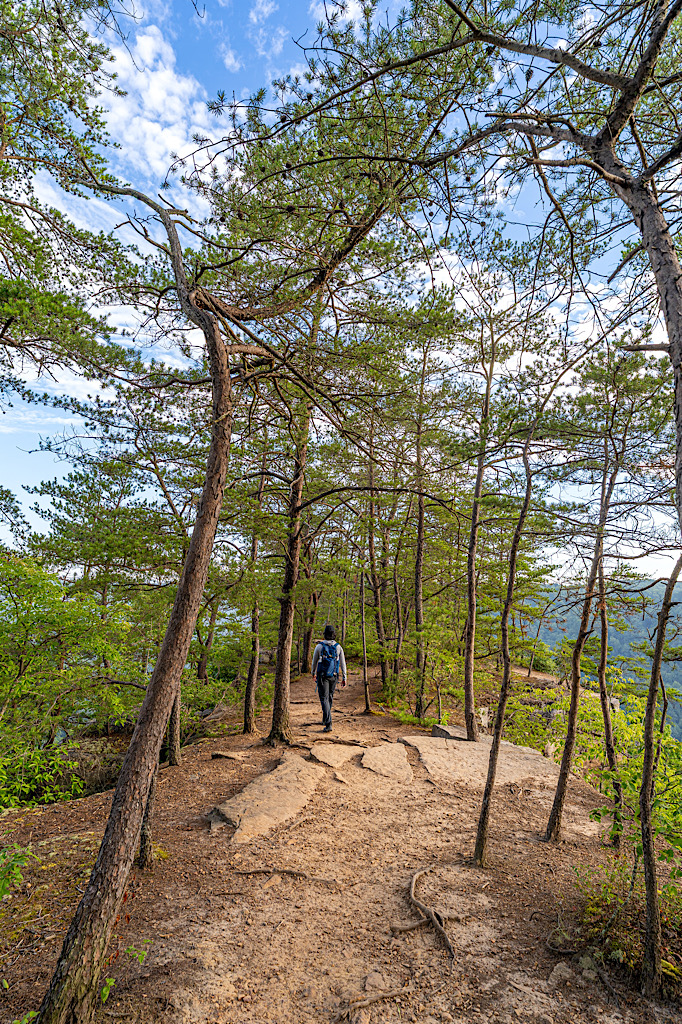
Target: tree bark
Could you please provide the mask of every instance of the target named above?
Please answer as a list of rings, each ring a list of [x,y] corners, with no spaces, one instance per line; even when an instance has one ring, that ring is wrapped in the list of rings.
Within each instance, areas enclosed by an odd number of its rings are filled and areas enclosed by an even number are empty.
[[[614,803],[614,812],[612,832],[612,840],[615,848],[619,849],[622,830],[622,807],[623,803],[622,786],[619,778],[612,723],[610,702],[606,681],[606,673],[608,657],[608,613],[606,603],[605,587],[603,567],[603,559],[599,566],[599,601],[601,632],[600,643],[600,656],[598,668],[598,681],[604,729],[605,745],[608,765],[613,777]]]
[[[143,818],[140,837],[140,847],[138,859],[138,864],[141,869],[151,869],[153,866],[153,845],[152,841],[153,829],[153,818],[157,784],[158,768],[152,778]]]
[[[509,644],[509,618],[513,602],[519,547],[532,496],[532,478],[528,455],[530,440],[529,436],[523,451],[523,460],[526,478],[526,486],[523,502],[516,525],[509,554],[509,564],[506,596],[501,618],[501,642],[503,661],[503,675],[493,731],[492,741],[486,783],[480,811],[474,854],[474,863],[479,866],[485,866],[486,860],[491,803],[504,724],[504,718],[512,677],[512,663]]]
[[[364,569],[361,567],[360,600],[361,632],[362,644],[363,666],[363,685],[365,704],[365,713],[369,714],[371,711],[367,656],[366,632],[365,611],[365,576]]]
[[[642,971],[642,992],[648,999],[660,995],[661,981],[661,926],[657,884],[655,837],[652,819],[652,796],[656,750],[655,731],[655,722],[657,699],[667,624],[673,600],[674,589],[682,568],[682,554],[678,560],[668,581],[658,619],[657,632],[644,721],[644,758],[639,800],[643,864],[646,894],[646,910],[644,952]]]
[[[168,730],[168,760],[170,766],[179,766],[181,762],[181,694],[178,692],[173,703],[170,715]]]
[[[169,212],[156,208],[167,229],[182,308],[191,321],[202,329],[207,345],[212,384],[212,417],[211,442],[202,494],[193,531],[164,639],[148,686],[136,727],[120,772],[105,833],[91,877],[67,933],[52,980],[38,1012],[38,1024],[89,1024],[97,996],[97,986],[109,938],[127,885],[129,875],[137,850],[143,815],[168,719],[179,688],[206,583],[222,503],[228,463],[232,420],[232,399],[228,350],[213,316],[192,304],[182,262],[182,251]]]
[[[311,409],[310,404],[306,402],[297,435],[294,463],[294,474],[291,484],[289,504],[288,531],[283,584],[280,599],[280,611],[274,689],[273,713],[271,729],[267,742],[271,745],[291,742],[290,715],[290,679],[295,607],[295,588],[299,578],[300,556],[302,541],[302,530],[300,506],[304,483]]]

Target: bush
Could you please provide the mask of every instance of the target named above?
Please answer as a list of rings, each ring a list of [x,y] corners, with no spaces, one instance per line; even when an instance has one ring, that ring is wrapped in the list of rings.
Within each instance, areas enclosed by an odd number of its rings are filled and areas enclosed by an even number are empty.
[[[645,889],[641,872],[633,870],[627,859],[621,856],[597,868],[577,869],[578,888],[583,900],[581,919],[582,939],[603,958],[620,964],[638,979],[642,967],[645,914]],[[663,884],[660,893],[660,903],[662,934],[662,971],[667,996],[679,995],[682,990],[682,894],[673,883]]]
[[[42,749],[27,746],[0,757],[0,807],[5,808],[48,803],[79,796],[83,789],[83,780],[75,774],[79,762],[71,760],[67,751],[52,748]]]

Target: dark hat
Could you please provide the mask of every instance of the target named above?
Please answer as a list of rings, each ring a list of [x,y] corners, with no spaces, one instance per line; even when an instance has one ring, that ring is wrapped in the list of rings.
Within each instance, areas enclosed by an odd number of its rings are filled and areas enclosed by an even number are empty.
[[[327,623],[324,629],[324,638],[327,640],[336,640],[336,635],[335,629],[332,624]]]

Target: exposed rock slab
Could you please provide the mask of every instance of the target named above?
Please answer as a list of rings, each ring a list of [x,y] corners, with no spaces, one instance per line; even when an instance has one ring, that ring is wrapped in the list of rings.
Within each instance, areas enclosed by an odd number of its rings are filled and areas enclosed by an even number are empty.
[[[338,768],[352,757],[363,752],[365,748],[355,745],[351,745],[336,743],[330,743],[322,741],[314,744],[311,749],[311,753],[314,758],[322,763],[334,768]]]
[[[455,726],[434,724],[432,728],[431,735],[433,737],[439,737],[460,740],[466,740],[466,729],[459,726]]]
[[[487,774],[491,742],[491,737],[481,737],[478,743],[469,743],[450,738],[415,735],[401,738],[402,742],[414,746],[419,752],[422,762],[434,780],[447,783],[459,782],[472,786],[484,786]],[[554,784],[559,772],[558,766],[544,757],[536,750],[503,742],[500,749],[496,778],[496,784],[518,783],[528,779],[543,780]]]
[[[243,844],[270,831],[274,827],[292,818],[304,808],[325,774],[325,770],[320,766],[307,761],[288,751],[273,771],[259,777],[249,784],[238,794],[212,809],[208,816],[211,823],[211,832],[227,824],[237,828],[232,840],[236,844]]]
[[[379,745],[368,748],[363,755],[362,766],[388,778],[394,779],[402,783],[409,784],[413,779],[412,769],[407,759],[406,747],[400,743],[383,743]]]

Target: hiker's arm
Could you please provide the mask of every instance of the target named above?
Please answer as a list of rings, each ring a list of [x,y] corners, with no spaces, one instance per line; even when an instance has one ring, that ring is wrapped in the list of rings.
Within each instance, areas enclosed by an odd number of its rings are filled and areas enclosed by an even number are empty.
[[[315,675],[320,653],[320,646],[321,645],[317,644],[314,650],[311,669],[311,673],[313,676]]]
[[[340,648],[339,662],[339,666],[341,671],[342,682],[342,686],[345,686],[347,682],[347,671],[344,650]]]

